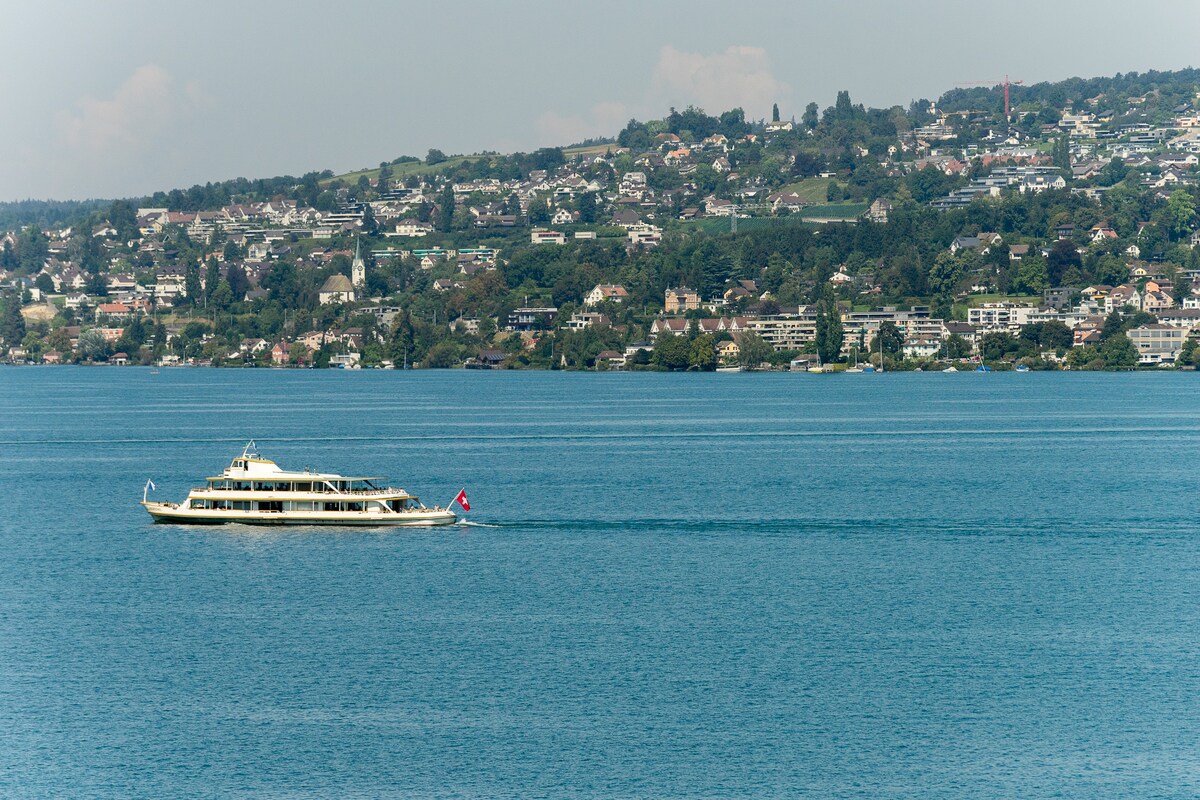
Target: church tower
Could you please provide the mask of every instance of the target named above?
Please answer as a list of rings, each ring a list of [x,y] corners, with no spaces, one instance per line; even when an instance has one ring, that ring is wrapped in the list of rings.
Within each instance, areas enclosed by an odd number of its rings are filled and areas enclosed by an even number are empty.
[[[360,242],[356,238],[356,248],[351,270],[351,283],[356,289],[365,287],[365,264],[360,254]]]

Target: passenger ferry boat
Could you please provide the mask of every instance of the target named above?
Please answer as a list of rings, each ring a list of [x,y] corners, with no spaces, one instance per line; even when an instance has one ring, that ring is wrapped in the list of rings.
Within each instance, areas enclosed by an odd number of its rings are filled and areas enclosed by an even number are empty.
[[[207,478],[207,486],[192,489],[184,503],[149,502],[144,491],[142,504],[157,522],[182,524],[330,525],[345,526],[429,526],[454,524],[458,518],[450,508],[426,508],[417,497],[401,489],[381,485],[382,479],[305,471],[288,471],[255,453],[252,441],[219,476]],[[469,511],[465,491],[461,491],[455,500]],[[154,487],[148,480],[146,491]]]

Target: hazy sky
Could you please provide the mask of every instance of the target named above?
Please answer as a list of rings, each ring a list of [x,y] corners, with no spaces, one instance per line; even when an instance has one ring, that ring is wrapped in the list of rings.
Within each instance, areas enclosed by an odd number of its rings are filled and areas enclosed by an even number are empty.
[[[1007,74],[1030,82],[1199,65],[1200,11],[1193,0],[993,0],[989,2],[921,0],[702,2],[423,2],[155,2],[14,2],[0,25],[0,88],[4,111],[0,132],[0,199],[130,196],[240,176],[262,177],[328,168],[341,172],[437,147],[449,153],[524,150],[617,132],[629,118],[660,118],[670,105],[696,104],[713,113],[740,104],[751,118],[767,117],[777,101],[785,118],[799,114],[809,100],[830,106],[838,89],[849,89],[853,101],[881,107],[939,95],[957,82],[998,79]]]

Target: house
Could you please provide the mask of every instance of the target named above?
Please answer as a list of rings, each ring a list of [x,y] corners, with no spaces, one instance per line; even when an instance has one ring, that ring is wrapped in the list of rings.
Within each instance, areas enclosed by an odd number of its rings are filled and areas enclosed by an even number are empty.
[[[759,288],[756,281],[747,279],[739,280],[731,287],[726,289],[722,297],[726,304],[742,298],[746,298],[753,299],[758,297],[759,293]]]
[[[576,223],[579,219],[579,213],[561,207],[551,218],[551,224],[556,225],[567,225]]]
[[[559,310],[555,307],[523,307],[515,309],[508,315],[506,329],[516,331],[545,330],[551,328]]]
[[[1029,253],[1030,245],[1026,244],[1015,244],[1009,246],[1009,255],[1010,261],[1020,261]]]
[[[95,315],[98,322],[104,319],[119,319],[128,318],[131,314],[131,308],[127,305],[123,303],[101,303],[97,306]]]
[[[954,254],[964,250],[979,251],[985,246],[979,237],[973,236],[959,236],[952,241],[949,247],[950,252]]]
[[[1180,351],[1188,331],[1182,328],[1158,323],[1153,323],[1132,328],[1126,334],[1138,351],[1138,363],[1143,365],[1174,362]]]
[[[1098,243],[1113,239],[1119,238],[1118,235],[1108,222],[1101,222],[1093,226],[1089,231],[1089,235],[1093,243]]]
[[[566,238],[565,234],[559,231],[545,230],[534,230],[531,234],[531,242],[534,244],[549,244],[562,245],[566,243]]]
[[[1114,288],[1104,300],[1104,309],[1107,314],[1115,310],[1119,310],[1127,306],[1140,309],[1142,297],[1136,286],[1129,284],[1123,284]]]
[[[973,350],[978,340],[978,334],[976,328],[970,324],[965,322],[948,320],[943,322],[943,327],[947,338],[950,336],[958,336],[970,344]]]
[[[575,312],[567,322],[563,324],[563,327],[570,330],[582,330],[588,328],[604,328],[611,327],[611,322],[608,316],[604,314],[596,312]]]
[[[975,328],[984,332],[1003,331],[1016,332],[1024,325],[1028,323],[1029,316],[1036,311],[1036,307],[1002,302],[1000,303],[988,303],[968,309],[968,323]]]
[[[640,245],[653,246],[658,244],[662,239],[662,233],[660,229],[652,225],[642,225],[634,227],[627,228],[627,237],[631,246],[635,247]]]
[[[885,225],[888,220],[888,214],[892,210],[893,206],[889,200],[882,198],[877,198],[870,205],[866,213],[868,219],[873,222]]]
[[[623,367],[626,361],[624,353],[614,350],[603,350],[595,357],[595,363],[597,367],[605,365],[611,368],[618,368]]]
[[[623,227],[627,229],[633,227],[639,226],[643,224],[642,220],[635,210],[627,208],[623,208],[615,212],[610,222],[611,225]]]
[[[683,313],[687,311],[698,309],[700,304],[700,297],[698,292],[685,287],[668,287],[665,291],[664,313],[671,314]]]
[[[508,356],[502,351],[497,349],[489,348],[481,350],[475,358],[469,359],[465,365],[467,368],[482,369],[494,369],[500,367]]]
[[[771,206],[773,213],[777,213],[782,210],[791,211],[799,211],[807,204],[801,196],[793,192],[777,192],[767,196],[767,201]]]
[[[1156,315],[1160,323],[1177,327],[1190,331],[1200,328],[1200,307],[1185,308],[1179,309],[1167,309],[1160,311]]]
[[[270,353],[270,359],[272,364],[279,366],[287,364],[290,360],[289,347],[286,342],[281,341],[273,346]]]
[[[594,306],[604,302],[611,302],[619,304],[627,300],[629,296],[627,291],[623,286],[598,284],[584,296],[584,306]]]
[[[731,339],[718,343],[715,348],[718,357],[722,364],[732,364],[736,363],[740,355],[740,347],[737,342]]]
[[[427,222],[423,222],[413,219],[402,219],[396,223],[395,232],[397,236],[406,237],[423,237],[428,235],[434,231],[434,226]]]
[[[903,353],[906,358],[930,358],[936,356],[941,347],[942,341],[938,336],[907,336],[903,343]]]
[[[1142,298],[1142,303],[1141,307],[1144,312],[1155,314],[1162,311],[1173,308],[1176,304],[1172,295],[1160,289],[1150,289],[1149,286],[1154,285],[1151,281],[1147,286],[1144,294]]]
[[[339,273],[330,276],[319,290],[319,301],[321,305],[330,304],[350,303],[355,301],[356,295],[354,287],[349,278]]]

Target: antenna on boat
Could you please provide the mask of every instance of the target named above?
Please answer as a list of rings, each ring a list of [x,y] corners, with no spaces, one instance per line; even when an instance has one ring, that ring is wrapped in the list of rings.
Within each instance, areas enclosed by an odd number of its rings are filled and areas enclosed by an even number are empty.
[[[245,447],[242,454],[242,458],[253,456],[255,448],[255,444],[254,440],[250,440]]]

